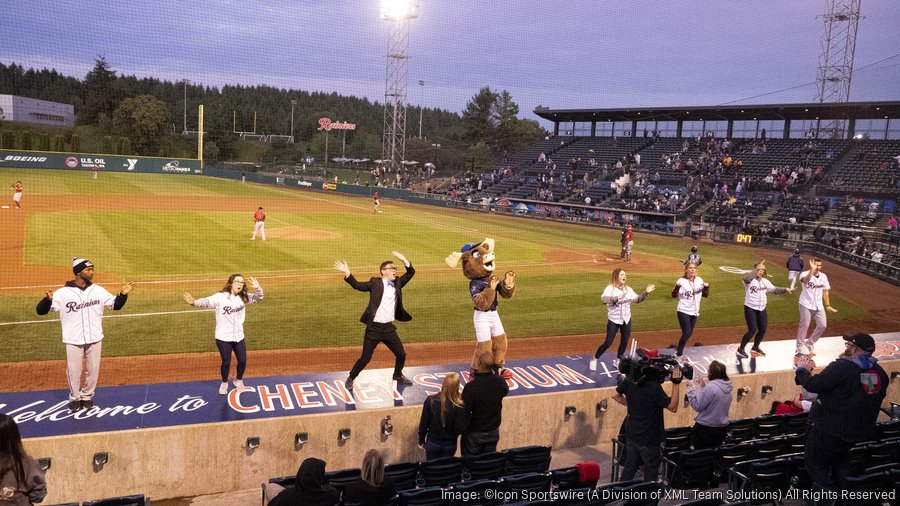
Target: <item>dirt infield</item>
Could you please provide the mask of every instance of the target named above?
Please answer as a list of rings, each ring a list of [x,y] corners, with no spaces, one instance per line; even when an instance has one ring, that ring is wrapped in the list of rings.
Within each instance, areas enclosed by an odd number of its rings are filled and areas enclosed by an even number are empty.
[[[169,211],[186,210],[245,211],[249,213],[255,208],[238,197],[194,197],[190,199],[148,196],[112,196],[88,199],[66,196],[35,197],[26,201],[27,207],[23,212],[10,212],[6,238],[0,248],[8,266],[22,265],[27,212],[73,210],[146,210]],[[862,330],[874,333],[900,331],[900,310],[895,303],[900,297],[900,288],[845,268],[826,263],[824,268],[835,292],[862,308],[868,314],[856,321],[834,321],[825,334],[834,335]],[[217,353],[198,353],[103,358],[100,386],[206,380],[217,380],[219,359]],[[249,352],[248,377],[348,370],[358,356],[360,346],[293,349]],[[64,361],[4,363],[0,383],[0,391],[7,392],[67,388]],[[601,338],[599,334],[510,339],[510,359],[581,354],[593,353]],[[469,362],[475,340],[432,343],[406,344],[409,366]],[[554,262],[571,262],[581,268],[608,270],[610,266],[619,265],[618,251],[557,250],[545,259]],[[327,212],[337,209],[349,213],[370,213],[368,208],[331,203],[318,199],[267,200],[267,211]],[[4,282],[10,286],[26,281],[30,284],[57,283],[72,276],[67,268],[28,266],[27,269],[8,269]],[[744,327],[704,328],[702,315],[691,343],[716,344],[736,343],[745,331]],[[672,330],[648,332],[635,331],[633,335],[644,348],[666,347],[677,340],[676,319],[671,314]],[[670,262],[672,258],[644,255],[637,251],[632,262],[624,265],[627,270],[638,272],[658,269],[660,262]],[[288,239],[315,240],[330,232],[304,230],[293,226],[272,227],[268,232],[276,237],[283,233]],[[771,325],[766,340],[794,339],[796,324]],[[383,368],[393,366],[393,357],[385,347],[378,347],[369,368]],[[759,249],[759,255],[780,262],[787,256],[786,252]],[[715,244],[720,248],[746,253],[746,246]],[[597,327],[599,332],[604,314],[597,314]]]

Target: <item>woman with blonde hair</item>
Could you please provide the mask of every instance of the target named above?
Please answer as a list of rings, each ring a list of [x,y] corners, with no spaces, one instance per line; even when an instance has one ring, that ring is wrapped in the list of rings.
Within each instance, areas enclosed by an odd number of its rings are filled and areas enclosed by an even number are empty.
[[[47,488],[44,473],[34,458],[26,454],[23,447],[19,430],[13,418],[5,414],[0,414],[0,504],[20,505],[26,506],[36,502],[41,502],[47,494]]]
[[[377,506],[393,504],[393,499],[396,494],[396,486],[390,477],[384,471],[384,459],[381,453],[375,449],[371,449],[365,454],[361,468],[361,478],[347,486],[343,493],[343,504],[348,505],[358,505]]]
[[[460,394],[460,379],[459,374],[454,372],[445,376],[440,393],[427,397],[424,403],[419,426],[419,447],[424,449],[426,453],[426,460],[433,460],[438,458],[452,456],[456,453],[459,435],[464,432],[468,425],[468,415]]]
[[[606,339],[598,348],[589,363],[589,369],[595,372],[597,368],[597,361],[600,357],[613,342],[617,332],[621,331],[621,338],[616,357],[624,355],[631,332],[631,303],[638,304],[643,302],[655,288],[654,284],[647,285],[644,292],[640,296],[630,287],[626,285],[627,273],[623,268],[617,268],[612,271],[610,282],[601,295],[601,301],[607,306],[608,318],[606,329]]]
[[[684,275],[678,279],[671,293],[672,297],[678,299],[676,312],[680,328],[682,333],[677,344],[676,355],[681,356],[685,347],[693,332],[700,309],[701,297],[709,297],[709,284],[704,282],[702,278],[697,275],[697,265],[689,260],[685,265]]]

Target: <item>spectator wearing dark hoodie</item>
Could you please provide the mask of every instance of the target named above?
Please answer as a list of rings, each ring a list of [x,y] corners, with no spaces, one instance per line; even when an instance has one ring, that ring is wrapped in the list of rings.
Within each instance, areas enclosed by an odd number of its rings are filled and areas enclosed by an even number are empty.
[[[789,272],[790,289],[794,289],[796,281],[799,279],[800,274],[803,270],[804,262],[800,254],[800,249],[795,249],[792,255],[787,259],[786,266]]]
[[[708,384],[701,378],[696,376],[693,380],[688,382],[687,395],[689,404],[698,414],[695,419],[695,424],[692,431],[692,444],[695,449],[711,448],[718,447],[725,439],[729,422],[729,410],[733,399],[732,394],[733,387],[727,374],[725,365],[717,361],[712,361],[708,369]]]
[[[856,443],[870,439],[874,434],[876,421],[889,384],[888,376],[872,354],[876,348],[874,340],[869,334],[860,333],[844,337],[846,350],[819,374],[812,375],[813,364],[808,356],[799,356],[795,373],[795,382],[806,390],[819,395],[810,412],[810,428],[806,439],[805,464],[815,488],[836,491],[842,487],[849,472],[849,451]]]
[[[296,476],[296,484],[283,490],[269,502],[269,506],[334,506],[340,503],[340,493],[325,482],[325,471],[326,463],[320,459],[308,458],[301,463]]]

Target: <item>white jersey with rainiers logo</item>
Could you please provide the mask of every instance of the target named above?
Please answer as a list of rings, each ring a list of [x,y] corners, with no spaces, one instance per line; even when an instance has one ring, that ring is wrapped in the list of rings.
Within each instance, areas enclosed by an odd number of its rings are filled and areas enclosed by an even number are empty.
[[[748,282],[745,278],[745,301],[744,305],[757,311],[762,311],[766,309],[767,303],[767,294],[776,290],[776,287],[766,278],[754,278]]]
[[[224,292],[219,292],[205,298],[195,299],[194,306],[201,307],[214,308],[216,312],[216,320],[215,339],[227,342],[238,342],[244,339],[243,324],[245,320],[245,304],[239,296]],[[263,290],[259,288],[253,293],[249,293],[248,303],[255,303],[263,298]]]
[[[676,282],[678,302],[677,311],[688,315],[695,316],[699,315],[701,299],[704,287],[704,281],[700,276],[696,276],[693,281],[683,277]]]
[[[105,307],[113,307],[116,297],[97,284],[91,284],[83,290],[76,286],[65,286],[55,291],[52,296],[51,310],[59,312],[62,329],[62,341],[67,344],[80,345],[96,343],[103,339],[102,320]]]
[[[640,298],[631,287],[626,286],[622,288],[612,285],[608,285],[605,289],[601,296],[601,301],[607,305],[608,311],[608,319],[618,325],[623,325],[631,320],[631,304]]]
[[[827,276],[820,271],[817,276],[811,276],[809,270],[802,272],[800,276],[801,280],[808,276],[809,278],[806,283],[802,283],[802,290],[799,299],[799,304],[804,307],[810,310],[817,311],[824,309],[823,302],[823,294],[825,290],[830,290],[830,285]]]

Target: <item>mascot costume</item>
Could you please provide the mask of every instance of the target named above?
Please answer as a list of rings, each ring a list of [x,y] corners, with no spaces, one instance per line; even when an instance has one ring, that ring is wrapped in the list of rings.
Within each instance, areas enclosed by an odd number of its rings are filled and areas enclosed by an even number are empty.
[[[503,280],[493,274],[495,268],[494,239],[487,238],[482,242],[463,246],[459,252],[452,252],[445,260],[449,267],[456,269],[461,261],[464,275],[469,279],[469,290],[474,306],[474,322],[477,343],[474,354],[472,367],[476,368],[475,359],[482,353],[488,351],[493,354],[495,372],[501,374],[508,379],[511,373],[503,368],[507,349],[507,338],[497,310],[498,304],[497,294],[506,299],[513,297],[517,274],[511,270],[506,272]]]

